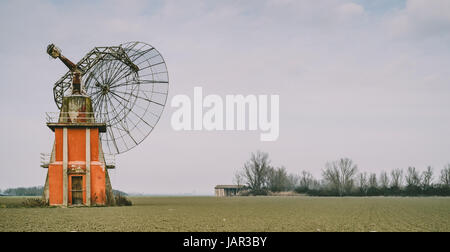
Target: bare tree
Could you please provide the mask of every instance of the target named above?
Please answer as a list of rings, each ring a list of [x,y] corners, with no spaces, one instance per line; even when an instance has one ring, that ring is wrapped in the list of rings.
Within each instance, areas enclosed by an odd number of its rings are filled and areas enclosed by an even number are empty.
[[[369,177],[369,187],[372,188],[378,188],[378,184],[377,177],[375,173],[371,173]]]
[[[237,185],[239,187],[245,183],[245,173],[241,170],[237,170],[239,171],[236,171],[233,179],[233,183]]]
[[[289,181],[287,172],[285,168],[283,167],[279,167],[281,168],[269,168],[267,174],[267,185],[270,190],[270,191],[274,192],[287,191],[289,185]]]
[[[354,184],[354,180],[353,178],[357,172],[357,165],[352,163],[354,162],[350,159],[346,158],[345,159],[341,159],[339,162],[339,166],[341,171],[341,177],[342,175],[341,181],[344,188],[344,192],[346,193],[350,193],[353,188]]]
[[[267,186],[267,175],[269,171],[270,167],[270,163],[268,155],[269,154],[259,151],[255,154],[256,153],[252,153],[251,159],[244,165],[245,178],[248,186],[253,192],[258,194],[263,193]]]
[[[358,187],[361,193],[364,193],[362,194],[367,195],[368,189],[369,188],[367,178],[367,174],[365,171],[364,173],[360,173],[358,179]]]
[[[447,164],[441,171],[440,180],[443,185],[447,187],[450,187],[450,164]]]
[[[294,174],[289,174],[288,177],[288,190],[294,190],[299,184],[299,182],[300,180],[298,176]]]
[[[407,172],[405,176],[405,179],[407,187],[416,187],[420,186],[421,180],[420,176],[415,167],[408,167]]]
[[[431,166],[428,166],[426,170],[422,173],[422,186],[424,190],[425,190],[429,189],[432,185],[433,175],[433,170]]]
[[[395,169],[391,171],[391,184],[392,188],[396,188],[398,189],[402,186],[403,170],[401,169]]]
[[[337,166],[332,163],[327,163],[322,175],[325,181],[330,185],[332,189],[340,195],[342,196],[342,188],[341,181],[340,176],[341,178],[340,172]]]
[[[314,179],[312,174],[311,173],[306,171],[302,171],[299,180],[299,187],[303,189],[303,190],[307,190],[311,189]]]
[[[341,196],[348,193],[352,190],[354,184],[354,180],[353,178],[357,171],[357,165],[353,164],[352,160],[348,158],[342,158],[342,159],[335,161],[331,163],[327,163],[325,168],[323,171],[323,177],[334,190]]]
[[[388,174],[384,171],[380,173],[380,180],[379,178],[380,184],[382,189],[385,190],[389,187],[389,179]]]

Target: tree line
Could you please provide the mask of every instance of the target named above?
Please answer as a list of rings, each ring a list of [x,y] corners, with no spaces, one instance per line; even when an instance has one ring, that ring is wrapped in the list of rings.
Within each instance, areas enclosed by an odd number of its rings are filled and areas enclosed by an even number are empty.
[[[350,158],[342,158],[332,162],[328,162],[322,170],[322,178],[316,179],[309,171],[302,171],[298,174],[289,174],[285,167],[276,167],[272,166],[267,153],[258,151],[252,154],[250,160],[245,163],[243,168],[236,172],[234,178],[234,183],[245,188],[241,191],[241,195],[266,195],[270,192],[279,192],[292,191],[313,196],[450,196],[450,164],[447,164],[440,172],[435,174],[433,168],[429,165],[422,173],[414,167],[409,167],[405,170],[401,169],[395,169],[389,172],[384,171],[379,174],[363,172],[358,172],[358,167]]]
[[[3,191],[0,190],[0,194],[4,195],[13,196],[41,196],[43,192],[43,186],[37,186],[33,187],[23,187],[13,188],[9,188]]]

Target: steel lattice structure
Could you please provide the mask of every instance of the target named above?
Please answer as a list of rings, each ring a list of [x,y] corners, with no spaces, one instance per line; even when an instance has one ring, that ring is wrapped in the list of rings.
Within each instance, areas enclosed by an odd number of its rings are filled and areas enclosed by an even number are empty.
[[[122,47],[118,46],[111,47],[96,47],[92,50],[76,64],[77,68],[81,71],[83,75],[90,70],[93,66],[101,61],[106,57],[112,57],[130,66],[133,70],[137,71],[139,70],[130,60],[125,52]],[[67,95],[71,87],[72,81],[72,75],[71,71],[69,71],[56,82],[53,89],[55,102],[59,108],[61,108],[62,102],[62,98]]]
[[[118,154],[129,150],[141,143],[150,133],[158,122],[166,103],[168,92],[169,83],[167,67],[161,54],[152,46],[141,42],[129,42],[118,46],[106,47],[96,47],[83,57],[76,65],[83,77],[84,87],[82,93],[91,97],[96,119],[106,123],[107,132],[101,136],[103,150],[110,154]],[[72,73],[69,71],[55,83],[53,90],[56,105],[61,108],[63,97],[71,94]]]

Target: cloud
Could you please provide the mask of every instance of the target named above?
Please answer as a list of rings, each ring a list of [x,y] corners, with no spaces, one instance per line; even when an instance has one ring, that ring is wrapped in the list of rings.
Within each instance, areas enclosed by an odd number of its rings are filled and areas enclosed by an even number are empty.
[[[356,16],[360,16],[364,14],[364,10],[363,6],[359,5],[355,3],[347,3],[340,5],[337,9],[338,13],[343,16],[348,16],[352,17]]]
[[[450,1],[444,0],[408,0],[406,4],[406,8],[396,12],[388,19],[386,24],[392,35],[399,37],[412,37],[417,39],[436,38],[434,37],[443,38],[449,38],[450,34]]]

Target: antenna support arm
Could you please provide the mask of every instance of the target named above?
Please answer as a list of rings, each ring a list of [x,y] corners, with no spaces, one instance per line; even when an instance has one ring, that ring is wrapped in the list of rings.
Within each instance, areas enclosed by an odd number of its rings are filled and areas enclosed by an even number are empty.
[[[73,74],[72,83],[72,94],[81,94],[81,80],[82,72],[78,69],[77,65],[72,62],[61,54],[61,50],[54,45],[55,44],[49,44],[47,48],[47,53],[53,58],[59,58],[69,69],[72,73]]]

